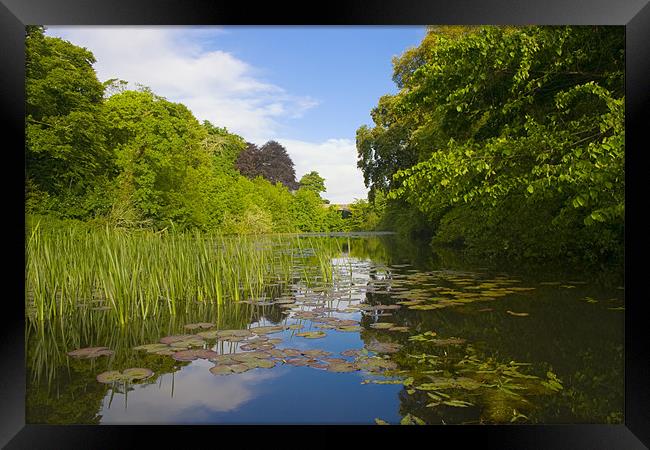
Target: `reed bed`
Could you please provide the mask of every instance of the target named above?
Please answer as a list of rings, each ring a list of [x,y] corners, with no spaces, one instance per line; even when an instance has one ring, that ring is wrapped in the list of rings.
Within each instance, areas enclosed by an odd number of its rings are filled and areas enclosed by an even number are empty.
[[[26,231],[26,310],[28,318],[41,322],[80,314],[82,310],[104,310],[122,325],[134,320],[155,317],[162,313],[174,315],[204,304],[222,305],[226,303],[263,298],[267,284],[294,283],[297,272],[300,278],[316,277],[325,282],[334,280],[330,259],[340,249],[321,239],[292,236],[228,236],[193,233],[157,233],[150,231],[127,231],[113,228],[95,229],[73,226],[58,228],[43,227],[38,221]]]

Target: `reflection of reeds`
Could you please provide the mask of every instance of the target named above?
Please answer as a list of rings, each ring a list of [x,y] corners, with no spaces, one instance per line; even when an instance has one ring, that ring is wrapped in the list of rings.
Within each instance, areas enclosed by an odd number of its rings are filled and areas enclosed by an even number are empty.
[[[337,249],[320,239],[277,236],[256,237],[191,234],[157,234],[149,231],[127,232],[116,229],[90,230],[72,226],[56,230],[44,228],[37,224],[29,230],[26,250],[27,262],[26,271],[27,309],[31,316],[42,322],[52,319],[86,313],[97,308],[106,308],[118,323],[123,325],[137,318],[144,319],[157,316],[163,309],[173,315],[203,303],[220,305],[225,302],[261,298],[269,281],[289,282],[295,266],[315,268],[318,276],[327,281],[332,281],[330,258]],[[303,248],[309,248],[311,252],[307,259],[301,253]],[[314,272],[304,269],[301,274],[308,278]]]
[[[162,311],[158,317],[145,320],[135,319],[126,327],[116,326],[115,321],[103,311],[91,311],[76,314],[73,320],[59,320],[42,323],[37,321],[29,322],[26,327],[26,347],[28,375],[31,385],[36,386],[42,383],[52,384],[57,378],[74,368],[93,368],[93,374],[108,370],[122,370],[129,367],[138,367],[144,364],[150,365],[151,361],[143,362],[145,355],[134,351],[133,347],[144,344],[157,342],[163,336],[189,333],[183,326],[188,323],[205,322],[214,323],[217,329],[246,328],[251,321],[251,307],[245,304],[234,303],[226,308],[209,304],[199,305],[188,311],[182,311],[175,315],[171,315],[166,311]],[[80,347],[107,346],[116,353],[108,357],[103,356],[93,360],[79,360],[67,356],[67,352]],[[174,362],[171,358],[157,357],[161,361],[167,361],[169,367],[151,367],[157,375],[170,372]],[[94,384],[94,376],[89,379]]]

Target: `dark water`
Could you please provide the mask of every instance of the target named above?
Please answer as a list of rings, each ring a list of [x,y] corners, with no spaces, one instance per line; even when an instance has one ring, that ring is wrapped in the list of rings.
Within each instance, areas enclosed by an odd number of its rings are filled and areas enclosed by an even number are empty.
[[[552,267],[523,271],[465,262],[454,253],[436,254],[427,247],[392,236],[337,236],[343,252],[333,260],[335,281],[308,284],[297,278],[292,285],[272,286],[261,304],[200,305],[173,317],[162,317],[121,328],[115,325],[107,311],[42,327],[27,325],[27,423],[176,424],[369,424],[379,419],[392,424],[403,422],[436,424],[515,423],[621,423],[623,419],[624,292],[619,279]],[[210,372],[216,363],[206,358],[179,362],[167,355],[148,354],[132,347],[157,342],[165,336],[204,332],[208,329],[187,329],[183,326],[199,322],[214,323],[212,330],[254,330],[257,326],[280,325],[285,328],[269,334],[259,333],[257,342],[274,366],[221,375]],[[153,375],[138,382],[104,384],[95,379],[101,372],[137,367],[152,369]],[[207,338],[204,346],[220,354],[247,354],[241,347],[256,337],[252,335],[241,341]],[[107,346],[116,353],[91,359],[70,358],[67,351],[88,346]],[[361,329],[343,331],[341,320],[358,321]],[[296,334],[321,330],[326,336],[311,339]],[[301,355],[303,351],[317,349],[332,353],[312,357]],[[391,323],[395,330],[375,328],[377,323]],[[350,349],[361,353],[340,355]],[[301,324],[301,329],[286,329]]]

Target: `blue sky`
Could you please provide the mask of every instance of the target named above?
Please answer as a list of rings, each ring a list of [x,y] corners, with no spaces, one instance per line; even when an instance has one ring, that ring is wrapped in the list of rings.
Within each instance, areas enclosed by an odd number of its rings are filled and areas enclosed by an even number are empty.
[[[72,27],[48,27],[47,34],[63,38],[92,51],[97,59],[95,68],[101,81],[114,77],[149,86],[159,95],[187,105],[199,120],[206,119],[260,145],[273,138],[283,144],[294,161],[297,177],[313,169],[325,177],[327,190],[324,197],[336,203],[347,203],[366,196],[362,175],[356,167],[355,131],[361,124],[371,124],[370,112],[381,95],[397,92],[392,79],[391,58],[420,43],[425,33],[425,27],[278,27],[274,26],[182,27],[161,27],[76,26]]]

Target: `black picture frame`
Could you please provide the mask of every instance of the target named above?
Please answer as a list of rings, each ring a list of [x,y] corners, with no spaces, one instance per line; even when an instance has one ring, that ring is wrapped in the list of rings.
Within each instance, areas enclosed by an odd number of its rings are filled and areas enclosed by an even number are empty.
[[[252,437],[272,441],[300,434],[300,445],[335,439],[345,442],[381,442],[390,437],[414,439],[423,438],[433,446],[445,441],[457,447],[473,440],[477,446],[498,448],[605,449],[641,449],[650,446],[650,350],[644,342],[647,318],[643,311],[644,301],[642,263],[644,243],[642,208],[636,206],[644,200],[644,131],[649,126],[650,32],[650,7],[647,0],[549,0],[536,2],[516,0],[440,1],[388,0],[381,1],[339,0],[313,4],[282,4],[267,2],[252,6],[238,2],[187,0],[115,0],[100,2],[77,0],[0,0],[0,40],[2,60],[0,84],[3,137],[15,137],[15,144],[3,146],[9,158],[4,168],[13,176],[4,176],[5,223],[9,226],[6,240],[13,244],[10,263],[5,271],[10,285],[17,290],[16,295],[6,295],[1,345],[3,358],[3,371],[0,377],[0,443],[10,449],[127,448],[151,444],[161,439],[164,447],[187,447],[202,439],[219,446],[228,437],[243,436],[248,446]],[[25,425],[25,391],[24,306],[21,301],[24,289],[24,264],[24,241],[15,237],[24,235],[24,154],[18,150],[24,143],[24,27],[28,24],[61,25],[219,25],[400,25],[457,24],[624,25],[626,29],[626,254],[625,297],[625,417],[623,425],[544,425],[416,427],[365,427],[139,426],[67,426]]]

